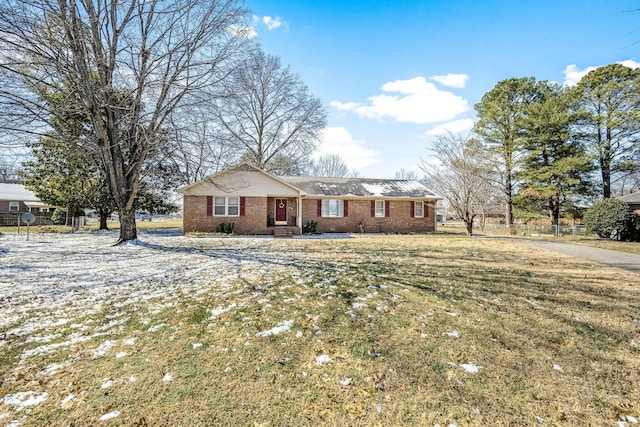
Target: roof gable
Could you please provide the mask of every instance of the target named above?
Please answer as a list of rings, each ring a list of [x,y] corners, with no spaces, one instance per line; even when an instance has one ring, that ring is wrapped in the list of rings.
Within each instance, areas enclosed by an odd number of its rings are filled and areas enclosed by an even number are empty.
[[[192,184],[180,188],[176,191],[184,195],[208,195],[217,194],[251,196],[280,195],[300,195],[300,190],[288,183],[248,163],[242,163],[226,169]]]

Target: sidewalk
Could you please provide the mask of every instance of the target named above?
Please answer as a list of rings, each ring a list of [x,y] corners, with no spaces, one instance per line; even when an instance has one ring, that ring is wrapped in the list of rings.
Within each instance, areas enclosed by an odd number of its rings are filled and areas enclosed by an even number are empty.
[[[571,256],[588,260],[640,274],[640,255],[633,254],[611,250],[603,249],[580,245],[543,240],[523,239],[511,239],[519,243]]]

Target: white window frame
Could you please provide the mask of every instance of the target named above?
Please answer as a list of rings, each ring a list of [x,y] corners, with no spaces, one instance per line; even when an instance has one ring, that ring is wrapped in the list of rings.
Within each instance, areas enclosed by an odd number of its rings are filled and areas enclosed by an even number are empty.
[[[414,217],[417,218],[424,218],[424,203],[421,201],[415,201],[414,204]]]
[[[19,212],[20,208],[20,202],[18,201],[10,201],[9,204],[9,211],[12,212]]]
[[[385,200],[375,200],[375,217],[380,218],[386,217],[385,216]]]
[[[323,199],[321,209],[321,216],[324,218],[344,218],[344,200],[340,199]]]
[[[230,197],[214,196],[213,211],[213,216],[222,217],[240,217],[240,197]]]

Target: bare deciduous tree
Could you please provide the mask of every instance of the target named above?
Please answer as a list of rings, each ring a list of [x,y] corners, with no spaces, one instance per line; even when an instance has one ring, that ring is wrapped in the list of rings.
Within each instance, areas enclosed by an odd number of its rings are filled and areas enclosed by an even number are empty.
[[[342,158],[339,154],[325,154],[317,158],[313,163],[311,170],[310,175],[318,177],[347,177],[350,173],[349,169]]]
[[[172,120],[173,146],[171,159],[175,164],[180,172],[177,178],[180,184],[187,185],[205,178],[237,162],[237,149],[220,138],[220,128],[211,118],[214,114],[209,105],[201,105],[192,109],[187,114],[175,114]]]
[[[235,144],[244,154],[244,158],[254,163],[259,167],[271,172],[272,166],[282,169],[276,160],[286,157],[293,164],[303,161],[310,156],[320,136],[320,131],[326,126],[327,116],[326,110],[319,99],[310,94],[305,84],[287,67],[283,67],[278,57],[266,54],[256,47],[243,63],[223,82],[224,90],[217,102],[218,118],[226,133],[226,139],[231,144]]]
[[[243,22],[246,12],[236,0],[133,0],[113,1],[91,0],[4,0],[0,6],[0,46],[4,53],[0,58],[0,77],[13,85],[3,85],[0,91],[1,125],[8,131],[26,133],[35,132],[47,122],[46,107],[37,94],[42,90],[55,90],[63,85],[70,88],[71,104],[78,104],[89,119],[94,138],[81,148],[98,153],[118,209],[120,221],[120,243],[137,238],[134,207],[146,158],[158,142],[166,141],[170,116],[178,110],[188,108],[200,99],[192,96],[216,85],[229,71],[228,67],[245,40],[230,28]]]
[[[394,178],[395,179],[401,180],[418,181],[420,178],[417,172],[410,170],[400,169],[400,171],[396,172]]]
[[[479,160],[482,156],[481,151],[474,147],[472,141],[467,138],[458,135],[448,134],[439,137],[433,147],[433,156],[437,163],[422,161],[420,166],[432,186],[437,189],[438,193],[447,199],[450,207],[461,219],[465,225],[467,235],[472,236],[474,219],[483,212],[483,206],[486,202],[489,191],[489,186],[487,176],[488,170],[482,166],[483,162]]]

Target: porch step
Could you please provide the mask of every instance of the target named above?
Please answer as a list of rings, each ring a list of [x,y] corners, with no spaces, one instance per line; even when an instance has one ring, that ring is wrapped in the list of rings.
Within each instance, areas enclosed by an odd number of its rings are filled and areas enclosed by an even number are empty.
[[[291,229],[289,228],[274,228],[273,232],[274,238],[291,238],[293,233]]]

